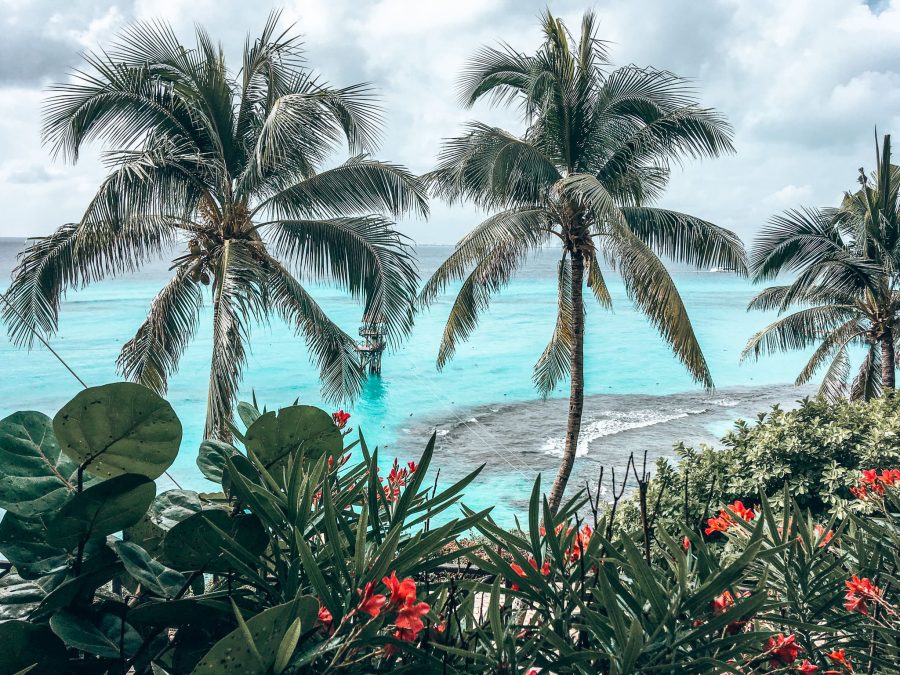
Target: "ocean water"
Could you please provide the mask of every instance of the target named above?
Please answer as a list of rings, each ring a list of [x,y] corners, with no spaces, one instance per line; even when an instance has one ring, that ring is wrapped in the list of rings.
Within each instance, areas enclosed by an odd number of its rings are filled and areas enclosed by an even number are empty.
[[[553,331],[556,300],[556,251],[541,251],[495,300],[471,339],[460,346],[454,359],[441,373],[434,368],[439,340],[453,296],[452,290],[419,317],[410,338],[396,351],[385,356],[382,377],[369,379],[360,400],[342,404],[350,413],[354,436],[361,428],[370,446],[379,446],[383,462],[417,460],[432,431],[438,434],[434,465],[444,486],[482,464],[487,467],[466,493],[465,503],[473,508],[495,507],[495,516],[505,523],[524,506],[538,472],[548,486],[554,476],[565,433],[567,384],[545,401],[536,394],[531,381],[532,367]],[[713,443],[738,417],[751,418],[774,403],[790,406],[813,390],[790,385],[808,355],[792,353],[741,364],[738,356],[747,339],[773,316],[744,310],[757,289],[746,280],[726,273],[676,271],[672,272],[687,307],[717,385],[711,393],[696,385],[644,317],[633,309],[617,276],[607,273],[615,308],[610,312],[588,304],[586,339],[586,399],[582,436],[572,486],[596,482],[601,466],[616,468],[621,477],[630,452],[651,459],[670,454],[676,441]],[[89,385],[116,381],[115,360],[120,348],[141,323],[152,298],[168,277],[168,261],[160,261],[131,276],[112,279],[69,293],[61,309],[60,331],[51,344]],[[276,318],[271,323],[253,327],[242,393],[273,409],[295,401],[321,405],[318,383],[302,340]],[[38,410],[51,414],[80,390],[77,382],[40,344],[29,352],[12,346],[0,329],[0,418],[20,408]],[[211,310],[205,307],[199,330],[166,394],[184,424],[183,448],[170,473],[185,487],[203,490],[212,488],[196,470],[195,459],[203,428],[211,344]],[[352,335],[357,333],[361,306],[337,289],[315,284],[307,286],[333,319]],[[5,289],[23,240],[0,239],[0,289]],[[451,247],[424,246],[417,250],[421,275],[425,279],[448,254]]]

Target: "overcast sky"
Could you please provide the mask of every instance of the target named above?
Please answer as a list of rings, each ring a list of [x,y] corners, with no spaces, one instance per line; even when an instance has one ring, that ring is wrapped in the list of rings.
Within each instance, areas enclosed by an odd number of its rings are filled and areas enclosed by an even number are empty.
[[[873,166],[875,132],[900,132],[900,0],[610,0],[590,4],[583,1],[548,3],[575,30],[584,8],[593,7],[600,17],[600,36],[613,43],[613,61],[666,68],[694,80],[702,103],[724,112],[735,127],[736,156],[690,163],[676,170],[662,205],[686,211],[735,230],[748,242],[771,214],[794,206],[835,204],[844,189],[854,187],[858,166]],[[271,7],[284,7],[284,21],[304,35],[309,63],[335,86],[369,80],[379,89],[387,115],[387,127],[379,156],[423,172],[430,168],[442,138],[454,134],[465,120],[474,117],[518,130],[515,116],[483,106],[468,111],[458,108],[454,86],[462,64],[480,45],[505,40],[520,50],[535,51],[540,41],[537,16],[546,3],[517,0],[282,0],[143,0],[110,2],[86,0],[0,0],[0,236],[44,235],[65,222],[76,220],[103,176],[97,153],[86,153],[76,167],[52,161],[39,139],[40,113],[45,88],[79,64],[79,51],[107,43],[124,24],[139,19],[166,18],[186,41],[192,41],[192,24],[200,23],[234,55],[241,48],[245,31],[259,32]],[[452,243],[479,220],[478,212],[434,204],[429,222],[402,222],[400,228],[420,243]]]

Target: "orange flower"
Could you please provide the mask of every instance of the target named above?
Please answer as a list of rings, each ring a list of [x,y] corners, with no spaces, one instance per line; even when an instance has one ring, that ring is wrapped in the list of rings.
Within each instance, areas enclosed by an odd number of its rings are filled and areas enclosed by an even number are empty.
[[[373,618],[379,616],[382,607],[386,604],[387,600],[386,596],[382,594],[373,594],[374,582],[367,582],[363,590],[357,590],[360,594],[360,602],[358,606],[359,611],[367,613]]]
[[[745,507],[742,501],[738,500],[727,507],[727,511],[724,507],[716,518],[708,518],[707,527],[704,531],[707,536],[715,532],[726,532],[736,523],[732,513],[745,521],[749,521],[755,519],[755,512],[750,508]]]
[[[350,419],[351,415],[342,410],[332,413],[332,418],[336,426],[340,429],[344,427],[349,419]]]

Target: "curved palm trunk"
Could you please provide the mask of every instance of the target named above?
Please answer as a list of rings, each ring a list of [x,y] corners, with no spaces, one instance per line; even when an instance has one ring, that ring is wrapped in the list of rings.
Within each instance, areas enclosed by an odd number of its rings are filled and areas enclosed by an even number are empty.
[[[584,260],[582,252],[576,248],[571,257],[572,341],[570,359],[571,386],[569,404],[565,447],[561,464],[549,496],[550,509],[555,513],[559,506],[574,464],[582,419],[584,396],[584,310],[582,293],[584,281]]]
[[[886,328],[881,337],[882,391],[895,388],[895,359],[893,333],[892,327]]]

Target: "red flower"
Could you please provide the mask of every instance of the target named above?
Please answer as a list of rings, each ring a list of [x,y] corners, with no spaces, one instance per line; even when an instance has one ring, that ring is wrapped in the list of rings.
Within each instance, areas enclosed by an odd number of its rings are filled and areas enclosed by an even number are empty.
[[[408,461],[407,464],[409,471],[410,474],[415,472],[417,470],[418,466],[415,461]]]
[[[394,624],[399,628],[411,632],[413,637],[424,628],[424,624],[421,618],[427,615],[430,609],[430,604],[423,602],[410,602],[400,607]]]
[[[795,661],[802,650],[796,643],[796,638],[793,634],[786,636],[780,634],[770,638],[767,642],[767,649],[766,654],[771,655],[770,664],[773,668],[779,668],[785,665],[789,665]]]
[[[324,606],[320,606],[318,613],[318,620],[326,630],[330,629],[331,625],[333,621],[333,616],[329,610]]]
[[[852,672],[853,670],[850,658],[845,655],[845,649],[839,649],[827,654],[827,657],[833,661],[843,666],[847,671]]]
[[[824,526],[820,524],[816,524],[814,528],[815,534],[817,535],[818,547],[824,547],[830,542],[833,537],[833,531],[829,529],[826,533]]]
[[[685,552],[689,551],[691,546],[691,542],[689,537],[685,536],[682,541],[682,548]]]
[[[332,413],[332,418],[336,426],[340,429],[344,427],[349,419],[350,419],[351,415],[343,410],[339,410],[339,411]]]
[[[586,523],[581,530],[575,534],[572,547],[565,551],[565,557],[568,561],[573,562],[581,558],[584,552],[588,546],[593,533],[592,528]]]
[[[382,607],[386,604],[387,600],[386,596],[382,594],[373,594],[371,590],[375,587],[373,582],[367,582],[363,590],[359,591],[360,595],[360,602],[358,606],[359,611],[367,613],[373,618],[379,616]]]
[[[815,665],[810,663],[808,659],[805,659],[801,665],[797,667],[798,672],[806,674],[807,673],[813,673],[819,670],[819,667]]]
[[[755,519],[755,512],[750,508],[745,507],[742,501],[739,500],[728,506],[731,513],[724,508],[720,510],[719,516],[708,519],[708,527],[704,530],[705,534],[709,535],[715,532],[727,532],[735,523],[732,513],[745,521],[749,521]]]
[[[880,600],[882,591],[867,578],[860,579],[858,576],[854,575],[850,581],[846,581],[845,584],[848,590],[845,596],[844,605],[845,609],[849,612],[858,612],[864,615],[868,615],[870,606]]]
[[[715,616],[720,616],[732,608],[735,604],[735,599],[731,592],[727,590],[712,600],[712,608]],[[726,630],[727,634],[732,635],[739,633],[748,621],[734,621],[729,624]],[[738,594],[738,597],[748,597],[751,593],[747,591]]]
[[[863,471],[861,476],[858,481],[859,485],[855,487],[850,488],[851,493],[859,499],[864,501],[873,495],[883,495],[885,487],[891,487],[900,486],[900,469],[883,469],[879,475],[877,469],[868,469]]]
[[[413,578],[407,578],[400,581],[397,577],[395,571],[392,571],[391,576],[382,578],[382,582],[388,587],[390,594],[390,604],[393,606],[414,602],[416,598],[416,586]]]

